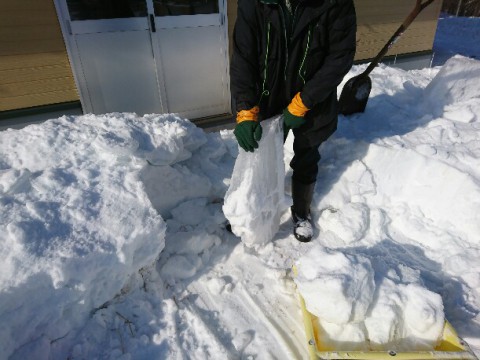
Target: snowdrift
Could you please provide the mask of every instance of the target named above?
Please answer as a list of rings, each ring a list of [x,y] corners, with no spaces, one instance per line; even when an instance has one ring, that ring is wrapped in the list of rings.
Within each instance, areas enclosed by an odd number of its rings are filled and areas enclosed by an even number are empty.
[[[211,151],[218,141],[207,141],[207,136],[188,121],[172,116],[148,116],[139,118],[132,114],[112,114],[104,116],[65,117],[16,131],[0,132],[0,256],[2,260],[0,275],[0,319],[3,325],[0,329],[1,359],[12,354],[36,353],[37,358],[46,358],[51,343],[72,333],[78,327],[85,323],[91,313],[118,295],[130,277],[144,267],[152,266],[165,245],[166,224],[160,215],[167,216],[170,210],[184,200],[209,195],[212,187],[222,186],[211,181],[200,169],[209,167],[208,159],[227,152],[224,143],[215,151]],[[205,144],[203,163],[192,170],[184,162]]]

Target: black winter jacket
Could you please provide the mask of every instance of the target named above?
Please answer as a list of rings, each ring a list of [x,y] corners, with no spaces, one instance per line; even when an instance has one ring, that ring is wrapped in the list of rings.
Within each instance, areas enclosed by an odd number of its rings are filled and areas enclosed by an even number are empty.
[[[238,112],[259,105],[261,118],[265,119],[281,113],[298,91],[304,103],[310,110],[306,115],[306,123],[294,131],[296,136],[304,136],[308,146],[317,146],[336,130],[337,120],[337,100],[336,89],[353,64],[356,45],[356,18],[353,0],[299,0],[292,19],[293,29],[290,33],[285,28],[286,16],[285,11],[279,2],[285,0],[238,0],[238,10],[233,39],[233,54],[230,70],[232,95]]]

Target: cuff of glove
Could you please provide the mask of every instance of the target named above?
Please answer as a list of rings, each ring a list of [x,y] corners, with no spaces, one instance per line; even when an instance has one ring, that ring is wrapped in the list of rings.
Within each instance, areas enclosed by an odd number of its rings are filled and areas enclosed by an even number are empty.
[[[299,93],[296,94],[287,108],[291,115],[298,117],[304,117],[306,113],[309,109],[305,106],[303,102],[299,91]]]
[[[260,110],[258,106],[256,106],[251,109],[247,110],[242,110],[237,113],[236,121],[237,123],[238,124],[244,121],[258,121],[258,115]]]

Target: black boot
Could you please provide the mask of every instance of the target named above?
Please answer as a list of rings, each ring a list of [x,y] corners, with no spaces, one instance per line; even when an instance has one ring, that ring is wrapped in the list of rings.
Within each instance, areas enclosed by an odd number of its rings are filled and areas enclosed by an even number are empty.
[[[306,185],[298,182],[292,179],[292,191],[293,205],[291,208],[292,219],[294,223],[294,228],[293,232],[297,240],[304,242],[310,242],[313,236],[313,226],[310,214],[310,206],[312,201],[315,185],[315,183]]]

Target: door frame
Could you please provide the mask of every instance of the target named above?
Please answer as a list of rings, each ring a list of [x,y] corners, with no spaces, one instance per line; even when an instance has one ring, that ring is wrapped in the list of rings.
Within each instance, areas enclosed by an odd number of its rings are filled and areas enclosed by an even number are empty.
[[[71,25],[71,21],[66,2],[66,0],[54,0],[54,4],[62,33],[67,52],[70,62],[74,79],[77,89],[84,114],[93,112],[91,100],[88,90],[86,80],[81,63],[80,56],[74,41]]]

